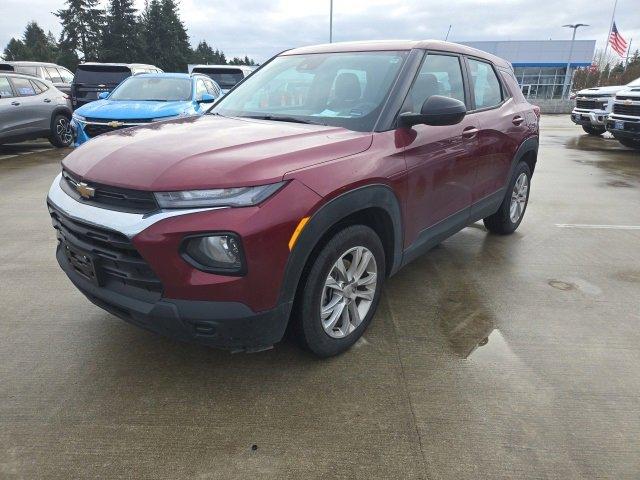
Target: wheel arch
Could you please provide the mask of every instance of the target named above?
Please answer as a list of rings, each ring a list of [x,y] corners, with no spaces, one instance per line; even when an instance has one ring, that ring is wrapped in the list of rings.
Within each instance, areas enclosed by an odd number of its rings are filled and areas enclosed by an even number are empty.
[[[523,141],[515,153],[507,179],[507,185],[510,180],[518,164],[523,161],[528,165],[531,172],[533,175],[537,161],[537,157],[539,145],[539,139],[536,135],[535,137],[530,137]]]
[[[401,265],[403,240],[402,218],[399,200],[388,185],[376,184],[358,188],[342,194],[332,199],[315,212],[305,225],[292,250],[286,266],[280,293],[279,303],[292,302],[309,268],[309,261],[334,233],[349,225],[362,224],[369,226],[379,235],[384,246],[387,276],[395,273]]]
[[[50,121],[50,130],[54,125],[54,121],[57,115],[61,114],[65,116],[70,120],[71,120],[72,116],[72,112],[68,107],[64,106],[56,106],[58,107],[54,108],[51,114]]]

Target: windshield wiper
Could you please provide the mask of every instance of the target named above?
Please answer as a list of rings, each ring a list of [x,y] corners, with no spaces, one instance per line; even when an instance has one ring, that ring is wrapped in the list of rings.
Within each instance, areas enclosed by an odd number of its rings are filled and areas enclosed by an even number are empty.
[[[262,120],[266,120],[287,122],[305,124],[321,125],[326,126],[326,124],[324,123],[307,120],[301,119],[296,117],[286,116],[262,115],[246,115],[244,116],[238,116],[241,118],[246,118]]]

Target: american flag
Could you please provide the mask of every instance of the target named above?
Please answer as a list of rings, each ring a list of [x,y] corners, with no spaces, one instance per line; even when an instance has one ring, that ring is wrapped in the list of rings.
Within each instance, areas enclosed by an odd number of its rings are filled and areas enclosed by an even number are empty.
[[[625,56],[627,49],[627,43],[624,39],[620,34],[616,26],[615,22],[614,22],[610,33],[609,42],[614,50],[621,56]]]

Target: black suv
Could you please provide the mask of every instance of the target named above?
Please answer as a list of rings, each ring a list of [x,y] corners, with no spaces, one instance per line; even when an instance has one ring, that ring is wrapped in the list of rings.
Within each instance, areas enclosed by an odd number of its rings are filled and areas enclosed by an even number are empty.
[[[98,63],[83,63],[78,66],[76,70],[74,80],[71,87],[71,97],[73,108],[75,109],[89,102],[97,100],[100,93],[112,91],[122,80],[128,77],[142,73],[162,73],[161,69],[152,65],[142,64]]]

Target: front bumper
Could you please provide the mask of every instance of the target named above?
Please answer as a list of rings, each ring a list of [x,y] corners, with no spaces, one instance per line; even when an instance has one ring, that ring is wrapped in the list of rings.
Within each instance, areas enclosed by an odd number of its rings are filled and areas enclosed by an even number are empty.
[[[584,125],[599,126],[604,127],[606,122],[607,117],[610,113],[605,110],[588,110],[575,108],[571,114],[571,119],[575,124],[580,125]]]
[[[133,298],[111,290],[94,285],[79,274],[73,269],[59,244],[56,253],[58,263],[71,281],[92,303],[127,322],[139,327],[177,340],[197,343],[218,348],[248,351],[257,351],[265,349],[280,341],[284,334],[291,307],[290,303],[282,304],[273,309],[257,313],[244,304],[236,302],[198,301],[161,298],[151,302]]]
[[[616,115],[611,115],[606,122],[606,129],[616,138],[626,138],[640,140],[640,118],[630,117],[623,117]]]

